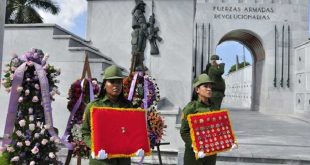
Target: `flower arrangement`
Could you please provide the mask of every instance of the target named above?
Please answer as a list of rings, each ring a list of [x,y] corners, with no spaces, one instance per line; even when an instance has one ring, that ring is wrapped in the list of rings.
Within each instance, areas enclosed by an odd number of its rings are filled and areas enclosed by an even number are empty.
[[[70,123],[69,121],[67,127],[66,132],[67,130],[68,134],[67,140],[73,145],[73,156],[79,156],[84,158],[88,158],[90,149],[82,139],[82,134],[81,136],[80,128],[82,123],[84,111],[87,104],[93,99],[92,94],[95,96],[99,95],[100,87],[96,79],[79,79],[81,80],[76,80],[71,86],[68,93],[68,101],[69,99],[67,106],[68,109],[71,113],[72,117]],[[91,95],[90,91],[90,85],[92,88],[93,92]],[[75,111],[74,108],[77,105],[75,104],[79,104],[77,109]],[[79,100],[81,96],[82,98],[79,103]]]
[[[50,101],[54,100],[54,95],[59,93],[57,85],[56,84],[60,82],[55,78],[60,75],[60,70],[46,63],[48,56],[38,49],[32,49],[32,50],[20,56],[14,55],[10,63],[6,65],[7,69],[5,71],[4,77],[2,82],[7,91],[11,93],[10,100],[10,104],[16,102],[16,108],[9,106],[9,111],[5,129],[10,131],[5,131],[3,143],[5,147],[1,148],[2,157],[0,158],[1,162],[5,161],[9,164],[28,164],[32,165],[41,164],[59,164],[56,154],[60,140],[56,134],[52,124],[46,121],[52,121],[50,110],[45,107],[50,107]],[[5,140],[10,139],[9,142]]]
[[[166,128],[163,117],[158,113],[157,109],[157,105],[160,100],[160,94],[158,86],[155,79],[150,76],[150,75],[139,72],[133,72],[127,77],[123,81],[123,88],[124,96],[130,100],[131,100],[134,107],[147,109],[148,110],[147,114],[148,132],[151,148],[159,144],[164,134],[164,128]]]

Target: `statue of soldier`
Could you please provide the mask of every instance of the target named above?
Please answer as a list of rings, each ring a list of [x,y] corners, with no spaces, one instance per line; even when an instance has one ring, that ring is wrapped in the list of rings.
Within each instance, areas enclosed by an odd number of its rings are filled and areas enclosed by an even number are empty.
[[[144,51],[146,46],[146,42],[148,35],[148,28],[149,24],[148,24],[144,15],[145,11],[145,6],[146,4],[141,0],[134,0],[136,1],[136,5],[132,12],[132,25],[133,31],[131,34],[132,38],[131,42],[132,46],[132,53],[134,62],[133,67],[136,67],[140,65],[143,66],[144,56]]]

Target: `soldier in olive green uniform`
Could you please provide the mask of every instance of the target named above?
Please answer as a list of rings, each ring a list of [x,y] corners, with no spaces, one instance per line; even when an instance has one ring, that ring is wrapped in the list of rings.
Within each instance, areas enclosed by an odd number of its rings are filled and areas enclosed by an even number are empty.
[[[181,125],[180,133],[182,138],[185,143],[184,164],[185,165],[215,165],[216,163],[216,155],[213,155],[202,158],[199,158],[197,161],[192,147],[192,143],[190,135],[190,130],[187,118],[188,115],[197,113],[208,112],[214,110],[215,108],[213,104],[210,99],[212,95],[212,85],[214,84],[207,74],[201,74],[194,80],[193,85],[195,91],[194,93],[198,96],[192,98],[197,98],[188,103],[183,110]]]
[[[90,147],[92,142],[91,140],[90,117],[90,109],[93,105],[96,106],[112,107],[119,108],[131,108],[132,106],[130,102],[126,99],[124,97],[122,91],[122,83],[123,77],[121,71],[118,67],[112,65],[112,66],[109,67],[105,69],[104,76],[104,80],[103,84],[101,88],[100,94],[97,100],[90,102],[87,106],[84,114],[84,118],[81,130],[83,139],[89,148]],[[129,159],[131,158],[116,158],[100,160],[94,159],[90,155],[90,159],[89,164],[92,165],[130,165],[131,160]]]
[[[217,109],[220,109],[222,101],[225,95],[225,89],[226,87],[224,79],[222,77],[223,73],[224,75],[224,70],[225,64],[220,62],[219,57],[218,55],[212,55],[211,58],[211,63],[208,64],[204,73],[208,74],[208,75],[214,82],[215,83],[212,90],[213,92],[212,98],[211,99],[214,104],[215,104]]]

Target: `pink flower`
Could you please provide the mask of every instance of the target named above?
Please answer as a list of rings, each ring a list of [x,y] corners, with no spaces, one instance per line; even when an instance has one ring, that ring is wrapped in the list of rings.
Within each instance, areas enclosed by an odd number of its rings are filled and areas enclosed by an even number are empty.
[[[33,115],[29,115],[29,121],[34,121],[34,116]]]
[[[24,127],[26,125],[26,121],[23,119],[19,121],[19,123],[20,127]]]
[[[38,91],[40,88],[39,84],[35,84],[34,88],[35,87]]]
[[[37,154],[39,151],[38,147],[36,146],[30,151],[34,154]]]
[[[32,143],[28,140],[26,140],[25,143],[26,146],[30,146],[31,144]]]
[[[28,61],[27,64],[29,66],[33,66],[34,65],[32,61]]]
[[[50,152],[49,155],[50,158],[53,159],[55,158],[55,154],[52,152]]]
[[[30,90],[28,89],[26,91],[25,89],[25,94],[27,97],[30,93]]]
[[[23,143],[21,142],[17,142],[17,146],[20,147],[24,146],[23,145]]]
[[[35,103],[39,101],[38,97],[36,96],[35,95],[32,99],[32,103],[33,102]]]
[[[53,137],[50,137],[50,141],[53,141],[51,142],[55,141],[55,136],[51,136]]]
[[[22,132],[19,130],[18,130],[15,132],[18,137],[21,137],[22,136]]]
[[[41,142],[42,145],[46,145],[48,142],[48,140],[47,139],[43,139]]]
[[[8,152],[14,152],[16,150],[12,147],[8,146],[7,149]]]
[[[24,88],[20,86],[18,87],[17,88],[17,92],[21,92],[23,89]]]
[[[39,133],[35,133],[34,135],[34,139],[35,137],[36,139],[40,137],[40,134]]]
[[[21,97],[23,96],[19,97],[18,101],[19,103],[23,102],[23,97]]]
[[[19,156],[16,156],[12,158],[11,161],[11,162],[15,162],[19,161]]]
[[[33,113],[33,108],[30,107],[28,110],[28,113],[31,114]]]

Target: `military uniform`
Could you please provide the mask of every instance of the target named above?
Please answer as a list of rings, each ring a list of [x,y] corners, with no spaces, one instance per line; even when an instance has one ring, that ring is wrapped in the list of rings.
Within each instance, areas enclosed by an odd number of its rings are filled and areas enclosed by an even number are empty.
[[[222,101],[225,95],[225,91],[226,85],[224,80],[222,77],[223,73],[224,75],[224,70],[225,64],[223,63],[219,64],[217,65],[219,66],[215,66],[208,64],[207,69],[205,72],[214,82],[214,84],[212,90],[212,97],[211,99],[214,104],[215,104],[217,109],[220,109]],[[211,58],[211,60],[219,60],[219,57],[216,55],[212,55]]]
[[[90,110],[91,106],[111,107],[120,108],[130,108],[132,107],[130,103],[131,102],[126,102],[119,100],[118,102],[114,103],[113,103],[109,100],[107,96],[104,97],[104,98],[96,100],[88,104],[85,111],[84,116],[84,118],[81,130],[82,134],[83,140],[87,145],[87,146],[91,148],[91,137],[90,118]],[[130,158],[114,158],[110,159],[100,160],[92,159],[90,156],[90,160],[89,164],[92,165],[130,165]]]
[[[102,98],[96,99],[95,101],[91,102],[88,104],[84,113],[82,127],[81,129],[83,140],[87,145],[87,146],[91,148],[92,141],[91,140],[90,116],[90,108],[93,106],[109,107],[120,108],[132,108],[132,104],[127,100],[123,98],[118,99],[116,102],[111,102],[108,97],[106,93]],[[94,159],[90,156],[90,159],[89,164],[92,165],[130,165],[131,160],[129,159],[131,158],[116,158],[100,160]],[[104,80],[121,79],[123,78],[121,71],[117,66],[112,65],[105,70],[104,75]]]
[[[210,101],[206,104],[202,102],[198,99],[194,100],[187,104],[184,108],[182,114],[181,126],[180,133],[182,138],[185,143],[184,161],[184,165],[215,165],[216,163],[216,155],[207,156],[203,158],[198,158],[200,159],[196,160],[194,151],[193,150],[192,145],[192,141],[190,135],[190,130],[188,122],[187,117],[189,114],[193,114],[207,112],[215,110],[216,108],[212,102],[213,101]],[[196,87],[204,83],[212,83],[214,82],[209,80],[211,79],[205,74],[203,74],[199,76],[194,80],[194,85],[192,86]],[[201,79],[204,78],[208,78],[204,80]]]

